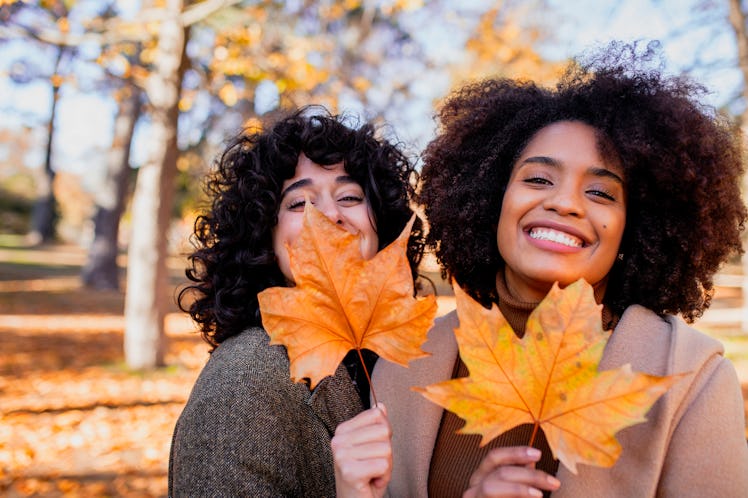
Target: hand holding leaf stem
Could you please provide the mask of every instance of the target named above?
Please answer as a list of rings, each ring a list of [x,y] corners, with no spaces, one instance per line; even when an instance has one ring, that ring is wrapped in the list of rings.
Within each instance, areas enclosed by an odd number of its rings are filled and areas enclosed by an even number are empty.
[[[463,498],[505,498],[538,497],[542,496],[542,490],[553,491],[560,487],[560,482],[554,477],[540,470],[534,468],[535,463],[541,458],[541,452],[535,448],[522,446],[498,448],[489,452],[470,478],[470,487],[463,493]]]
[[[380,498],[384,495],[391,476],[392,462],[391,430],[384,405],[380,403],[375,407],[365,411],[338,426],[331,443],[334,461],[336,482],[336,493],[339,498]]]

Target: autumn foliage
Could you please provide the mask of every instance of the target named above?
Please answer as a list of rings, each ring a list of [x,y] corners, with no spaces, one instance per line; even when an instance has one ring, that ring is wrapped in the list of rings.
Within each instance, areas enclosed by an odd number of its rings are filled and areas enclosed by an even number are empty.
[[[325,377],[332,374],[349,351],[367,349],[375,352],[381,357],[404,366],[411,360],[428,355],[419,348],[425,340],[437,309],[435,296],[414,297],[414,287],[406,252],[407,244],[413,220],[409,222],[397,240],[368,260],[362,258],[358,237],[338,227],[307,202],[302,230],[296,241],[288,249],[291,269],[296,287],[276,287],[265,290],[258,295],[263,324],[271,338],[271,344],[286,345],[290,362],[290,374],[294,382],[309,378],[312,388]]]
[[[621,429],[645,421],[644,415],[652,405],[681,375],[659,377],[633,372],[629,364],[614,370],[598,371],[598,366],[610,333],[601,327],[601,307],[595,303],[591,286],[581,280],[561,290],[556,284],[529,317],[523,339],[519,339],[495,305],[488,311],[455,285],[456,302],[460,325],[455,331],[461,357],[469,369],[469,377],[451,380],[416,389],[430,400],[455,413],[468,422],[459,432],[482,434],[482,445],[508,430],[523,423],[534,424],[533,440],[539,428],[543,430],[555,457],[575,474],[578,462],[610,468],[622,450],[614,435]]]

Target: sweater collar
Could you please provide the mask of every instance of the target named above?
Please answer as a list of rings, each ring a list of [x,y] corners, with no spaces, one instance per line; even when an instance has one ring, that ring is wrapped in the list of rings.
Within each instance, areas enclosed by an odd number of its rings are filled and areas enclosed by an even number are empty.
[[[498,306],[500,311],[514,331],[517,336],[521,338],[524,334],[526,322],[531,313],[541,302],[532,302],[522,301],[514,297],[510,292],[507,286],[503,270],[501,270],[497,273],[496,280],[496,285],[498,296]],[[603,328],[608,329],[614,328],[617,321],[610,310],[607,306],[603,306],[602,317],[602,322]],[[606,280],[605,279],[593,286],[594,297],[597,304],[602,303],[605,291]]]

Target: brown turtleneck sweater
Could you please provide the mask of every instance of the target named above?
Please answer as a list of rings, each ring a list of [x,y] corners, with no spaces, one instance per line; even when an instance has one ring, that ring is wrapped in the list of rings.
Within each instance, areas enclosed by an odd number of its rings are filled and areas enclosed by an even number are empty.
[[[460,497],[468,487],[470,477],[487,453],[495,448],[510,446],[523,446],[529,443],[534,427],[530,424],[520,425],[502,434],[482,447],[478,446],[482,437],[477,434],[458,434],[457,431],[464,426],[464,421],[448,410],[444,410],[431,461],[428,485],[428,497],[433,498],[449,498]],[[499,297],[499,309],[519,338],[524,335],[526,322],[531,312],[539,303],[521,302],[512,297],[508,290],[502,272],[497,277],[497,289]],[[533,445],[542,451],[542,457],[535,467],[552,475],[556,474],[559,462],[553,456],[543,431],[539,431]],[[468,376],[468,369],[458,356],[452,377],[456,378]],[[612,328],[614,324],[609,310],[605,306],[602,316],[603,323],[606,328]],[[596,302],[601,302],[605,290],[602,283],[594,287]]]

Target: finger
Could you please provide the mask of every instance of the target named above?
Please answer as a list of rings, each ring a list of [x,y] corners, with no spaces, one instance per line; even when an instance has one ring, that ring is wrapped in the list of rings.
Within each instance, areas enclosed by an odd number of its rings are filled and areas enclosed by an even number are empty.
[[[517,446],[513,447],[507,447],[497,448],[488,453],[483,459],[480,464],[471,477],[470,484],[472,486],[483,480],[488,474],[498,467],[506,465],[527,465],[539,461],[542,453],[538,449],[526,446]]]
[[[372,480],[377,479],[387,480],[391,471],[391,460],[384,458],[372,458],[367,460],[357,461],[349,461],[341,462],[336,467],[336,473],[340,482],[351,483],[364,483],[369,484]]]
[[[370,444],[375,443],[390,445],[391,439],[391,433],[390,426],[384,422],[377,424],[373,424],[361,427],[356,430],[335,434],[331,441],[331,445],[333,452],[339,452],[348,448],[353,448]]]
[[[354,417],[338,425],[335,431],[335,434],[342,434],[358,430],[362,427],[374,424],[386,423],[389,427],[389,422],[386,415],[386,410],[383,409],[384,405],[380,403],[378,406],[371,408],[360,413]]]
[[[379,402],[374,408],[378,409],[384,413],[385,417],[387,416],[387,410],[385,405],[381,402]]]
[[[391,457],[381,458],[374,458],[370,456],[363,460],[346,459],[342,461],[335,460],[335,469],[337,496],[342,497],[382,497],[390,480],[392,465]]]
[[[516,486],[521,489],[526,488],[533,488],[545,490],[555,490],[560,486],[560,482],[554,477],[543,471],[529,468],[525,466],[519,466],[505,465],[497,468],[486,476],[483,480],[481,484],[485,490],[495,493],[498,491],[506,492],[507,485]]]
[[[333,446],[333,457],[335,461],[340,461],[365,460],[371,458],[391,458],[391,445],[389,441],[375,441],[362,444],[343,446]]]
[[[471,488],[463,494],[463,498],[538,498],[543,496],[543,492],[538,489],[521,484],[507,482],[489,486],[483,484]]]

